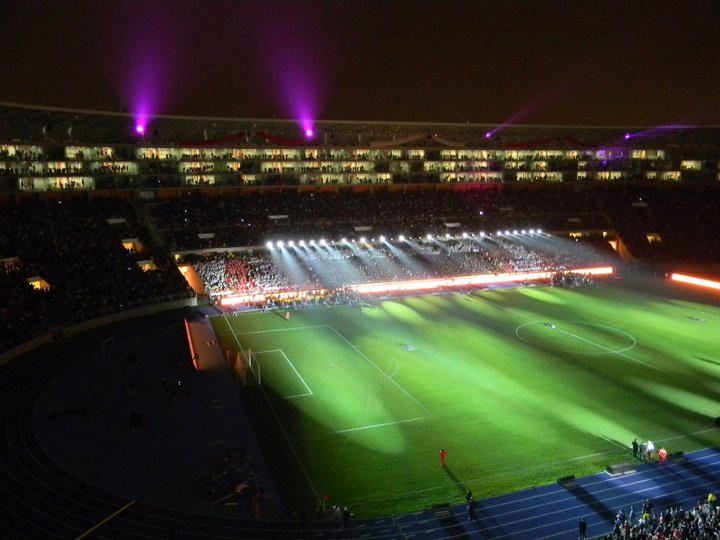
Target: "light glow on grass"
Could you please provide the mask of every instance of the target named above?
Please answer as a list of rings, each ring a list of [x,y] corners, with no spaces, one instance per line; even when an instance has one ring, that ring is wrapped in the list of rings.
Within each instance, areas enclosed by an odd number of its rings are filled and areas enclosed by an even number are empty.
[[[701,287],[714,289],[716,290],[720,290],[720,282],[695,277],[681,274],[673,273],[671,276],[671,280],[683,283],[685,283]]]
[[[646,288],[610,280],[598,287],[566,289],[562,287],[502,288],[470,294],[437,294],[378,301],[361,308],[345,306],[300,310],[290,319],[250,311],[235,317],[210,319],[217,332],[227,332],[230,323],[243,347],[259,351],[281,348],[314,395],[284,400],[305,388],[287,362],[278,360],[262,381],[282,428],[273,429],[268,400],[252,390],[248,392],[249,415],[258,425],[264,455],[287,484],[292,505],[313,496],[302,470],[333,500],[345,501],[360,515],[389,515],[428,507],[439,500],[460,501],[458,481],[482,498],[549,483],[570,473],[579,477],[603,471],[609,464],[627,461],[631,439],[650,439],[673,451],[690,451],[720,445],[720,430],[712,428],[713,397],[720,387],[720,368],[714,329],[720,319],[720,307],[685,299],[694,295],[675,287],[672,298],[657,296],[669,288],[649,278]],[[439,447],[448,448],[452,479],[437,465]],[[296,449],[302,467],[286,453],[288,443]],[[226,348],[238,347],[231,333],[222,342]],[[517,329],[531,331],[531,339],[521,339]]]
[[[652,395],[658,399],[666,401],[668,407],[680,407],[690,412],[707,417],[710,425],[710,419],[716,417],[718,408],[717,400],[713,397],[706,397],[701,395],[696,391],[691,391],[676,387],[670,384],[664,384],[658,381],[650,382],[644,380],[639,377],[631,381],[639,390]],[[709,394],[713,396],[714,392]]]

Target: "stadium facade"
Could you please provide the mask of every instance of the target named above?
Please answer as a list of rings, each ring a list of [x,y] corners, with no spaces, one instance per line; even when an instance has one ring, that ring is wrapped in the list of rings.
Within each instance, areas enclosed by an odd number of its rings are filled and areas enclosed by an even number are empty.
[[[392,186],[431,185],[441,189],[467,185],[627,181],[672,182],[720,181],[720,127],[685,126],[637,127],[549,126],[492,126],[488,125],[318,121],[309,138],[296,122],[281,120],[157,117],[138,134],[132,114],[27,107],[0,103],[0,185],[3,193],[42,193],[56,191],[111,190],[140,190],[143,197],[153,197],[166,188],[239,189],[339,189],[362,186],[391,190]]]

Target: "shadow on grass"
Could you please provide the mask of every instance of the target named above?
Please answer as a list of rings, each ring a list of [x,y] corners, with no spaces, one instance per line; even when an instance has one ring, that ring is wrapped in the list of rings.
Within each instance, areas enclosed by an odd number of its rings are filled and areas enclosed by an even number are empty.
[[[466,519],[471,522],[477,531],[481,532],[484,538],[493,538],[493,535],[486,525],[485,520],[492,519],[490,515],[485,513],[482,508],[478,508],[478,503],[473,500],[466,508],[467,510]],[[457,538],[469,538],[466,530],[463,524],[458,521],[457,516],[449,512],[448,515],[438,516],[441,524],[448,537]],[[453,482],[463,497],[467,494],[467,488],[463,482],[459,480],[449,467],[445,466],[444,471]]]
[[[720,362],[714,361],[716,360],[709,359],[702,357],[696,355],[695,357],[701,361],[715,365],[720,365]]]
[[[467,489],[463,482],[459,480],[456,476],[448,466],[444,466],[444,470],[448,477],[453,481],[463,497],[467,494]]]

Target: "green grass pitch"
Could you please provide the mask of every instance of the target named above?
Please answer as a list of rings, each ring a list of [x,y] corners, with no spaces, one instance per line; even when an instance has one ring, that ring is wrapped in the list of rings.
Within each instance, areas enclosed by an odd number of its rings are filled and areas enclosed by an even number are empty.
[[[211,320],[223,347],[252,349],[261,372],[262,384],[241,390],[275,481],[290,506],[312,509],[324,495],[330,504],[348,505],[358,515],[378,515],[420,510],[438,502],[462,502],[467,488],[480,498],[549,483],[571,474],[578,476],[600,472],[611,464],[630,460],[630,441],[650,439],[670,452],[695,450],[720,443],[713,419],[720,414],[717,397],[720,386],[720,312],[718,296],[658,281],[646,286],[638,281],[604,283],[594,288],[572,289],[536,287],[392,299],[365,308],[331,307],[293,312],[289,322],[277,313],[250,313]],[[439,467],[439,448],[448,450],[448,468]]]

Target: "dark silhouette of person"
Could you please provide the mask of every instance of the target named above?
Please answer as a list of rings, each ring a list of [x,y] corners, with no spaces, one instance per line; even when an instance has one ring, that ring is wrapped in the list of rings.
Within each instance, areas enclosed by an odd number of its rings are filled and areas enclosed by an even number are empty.
[[[587,523],[584,517],[582,517],[579,522],[578,524],[579,540],[586,540],[588,527]]]
[[[637,441],[636,437],[634,440],[633,438],[632,445],[633,457],[638,458],[639,444]]]

